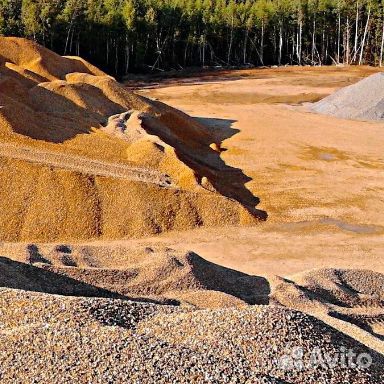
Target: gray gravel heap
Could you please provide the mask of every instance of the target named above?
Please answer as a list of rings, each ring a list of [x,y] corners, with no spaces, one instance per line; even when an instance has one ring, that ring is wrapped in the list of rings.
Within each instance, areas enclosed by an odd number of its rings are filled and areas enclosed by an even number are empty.
[[[336,352],[341,345],[352,349],[356,352],[372,352],[362,345],[314,318],[303,313],[273,306],[257,306],[238,309],[208,310],[194,310],[175,307],[110,299],[67,297],[8,289],[0,291],[0,383],[89,383],[257,383],[373,383],[378,384],[383,382],[383,359],[374,353],[374,364],[369,370],[339,368],[326,369],[316,368],[287,369],[280,366],[281,359],[292,347],[303,347],[304,355],[318,345],[324,352]]]
[[[311,106],[311,110],[318,113],[330,115],[341,118],[359,120],[384,120],[384,73],[377,73],[366,78],[353,85],[343,88]]]

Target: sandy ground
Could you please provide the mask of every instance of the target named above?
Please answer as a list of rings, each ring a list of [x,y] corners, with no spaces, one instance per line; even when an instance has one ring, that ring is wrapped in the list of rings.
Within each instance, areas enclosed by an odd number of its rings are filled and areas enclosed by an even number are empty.
[[[224,139],[223,146],[227,150],[221,155],[228,165],[240,168],[253,179],[246,185],[261,201],[258,207],[268,212],[268,221],[256,227],[202,229],[180,233],[167,234],[145,242],[161,242],[176,248],[189,248],[211,261],[248,273],[266,275],[272,274],[287,275],[318,267],[365,268],[383,272],[382,256],[384,248],[384,197],[384,123],[341,120],[308,112],[305,103],[315,101],[343,86],[353,83],[376,70],[366,68],[292,68],[237,71],[216,76],[173,81],[169,80],[162,85],[148,85],[140,93],[158,99],[180,109],[212,127]]]
[[[308,68],[285,68],[232,71],[206,72],[197,77],[173,78],[141,83],[131,80],[126,86],[145,96],[162,101],[191,115],[208,127],[221,145],[221,156],[227,168],[233,167],[242,171],[250,180],[245,185],[260,202],[257,208],[268,213],[268,219],[255,226],[209,226],[204,220],[202,229],[168,232],[148,238],[92,241],[76,244],[111,250],[124,249],[114,260],[105,257],[105,251],[94,255],[100,268],[127,268],[130,255],[149,247],[169,247],[181,252],[192,251],[212,262],[249,274],[267,277],[277,275],[286,276],[317,268],[365,268],[383,273],[384,198],[384,123],[379,123],[343,120],[309,112],[309,105],[340,88],[355,82],[379,70],[368,67],[338,68],[334,67]],[[46,163],[50,166],[64,166],[73,171],[105,176],[130,178],[161,183],[161,176],[153,171],[156,180],[146,180],[141,168],[114,163],[106,155],[100,160],[82,158],[68,150],[63,153],[54,153],[47,149],[30,151],[22,146],[15,147],[8,143],[1,143],[0,152],[9,158],[29,161],[33,164]],[[1,247],[4,255],[23,261],[25,244],[6,243]],[[215,216],[224,216],[216,203]],[[85,146],[80,147],[95,150],[96,146]],[[97,138],[96,134],[79,136]],[[156,201],[168,201],[160,197]],[[122,210],[120,217],[126,217]],[[69,241],[64,237],[59,241]]]

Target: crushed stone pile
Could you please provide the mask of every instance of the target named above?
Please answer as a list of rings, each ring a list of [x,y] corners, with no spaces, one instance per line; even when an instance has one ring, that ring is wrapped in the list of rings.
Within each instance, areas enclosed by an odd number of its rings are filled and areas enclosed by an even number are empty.
[[[68,372],[67,363],[72,367],[80,354],[78,344],[87,352],[74,371],[72,380],[78,381],[80,373],[86,375],[86,382],[102,382],[106,377],[114,382],[125,382],[127,371],[133,382],[140,382],[139,377],[155,377],[158,382],[183,382],[316,383],[381,383],[383,369],[382,352],[384,293],[384,275],[366,270],[320,269],[284,278],[252,276],[208,262],[193,252],[183,252],[159,245],[132,250],[122,246],[111,249],[102,245],[51,244],[5,245],[0,249],[3,254],[10,254],[17,259],[0,257],[0,285],[2,289],[0,335],[4,336],[4,359],[10,366],[16,359],[15,368],[3,376],[10,382],[17,374],[22,359],[35,362],[34,355],[47,339],[50,344],[43,357],[52,363],[52,371]],[[351,348],[354,353],[368,353],[376,364],[368,369],[339,365],[314,367],[309,365],[315,349],[332,359]],[[27,373],[45,382],[51,380],[50,372],[35,364]],[[307,357],[304,367],[292,357],[296,347]],[[95,366],[95,371],[87,371],[82,364]],[[62,364],[63,348],[70,352]],[[160,377],[160,372],[165,370],[169,376]]]
[[[373,306],[384,307],[384,275],[380,273],[367,270],[354,270],[334,269],[330,268],[310,271],[291,276],[287,279],[282,279],[281,283],[276,285],[274,294],[276,299],[287,300],[291,298],[294,302],[297,299],[317,301],[320,304],[329,304],[340,307],[349,308],[356,306],[363,307]],[[299,291],[299,295],[293,294]],[[288,295],[291,291],[292,296]]]
[[[354,383],[381,383],[383,378],[383,358],[357,342],[309,315],[283,308],[261,306],[238,309],[207,310],[201,311],[181,309],[176,307],[109,299],[62,297],[51,295],[6,289],[0,292],[0,301],[3,314],[0,320],[0,375],[2,383],[15,383],[21,376],[25,382],[47,382],[138,383],[146,382],[167,383],[307,383],[325,384],[345,382]],[[308,361],[314,348],[318,348],[321,354],[332,356],[340,351],[340,346],[353,349],[354,353],[369,353],[374,361],[368,370],[361,367],[343,367],[339,365],[328,367],[313,365]],[[292,368],[290,357],[293,349],[301,347],[302,354],[295,358],[296,368]],[[24,311],[27,303],[33,311]]]
[[[318,113],[330,115],[340,118],[346,119],[363,120],[384,120],[384,73],[377,73],[366,78],[350,86],[341,89],[311,106],[311,110]]]
[[[324,320],[343,331],[362,341],[376,350],[384,354],[384,346],[382,342],[384,335],[384,275],[370,270],[321,269],[306,272],[286,278],[281,278],[275,286],[270,297],[272,302],[291,308],[309,313]]]
[[[229,166],[221,159],[220,144],[209,129],[187,115],[162,103],[135,94],[125,88],[114,79],[80,58],[62,57],[31,41],[19,38],[0,37],[0,193],[4,197],[0,202],[0,239],[7,241],[39,241],[76,240],[94,238],[114,239],[155,234],[167,231],[191,229],[199,226],[230,225],[255,223],[266,218],[266,213],[255,208],[259,201],[245,186],[250,179],[239,170]]]

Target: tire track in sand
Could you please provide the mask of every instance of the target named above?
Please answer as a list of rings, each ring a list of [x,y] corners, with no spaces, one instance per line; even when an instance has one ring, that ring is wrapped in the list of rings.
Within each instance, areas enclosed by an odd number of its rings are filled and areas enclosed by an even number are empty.
[[[126,179],[134,181],[155,184],[167,188],[175,188],[170,177],[156,170],[133,166],[126,164],[114,163],[96,160],[76,155],[64,153],[42,150],[27,146],[23,146],[0,142],[0,156],[50,166],[57,168],[69,170],[91,175]]]

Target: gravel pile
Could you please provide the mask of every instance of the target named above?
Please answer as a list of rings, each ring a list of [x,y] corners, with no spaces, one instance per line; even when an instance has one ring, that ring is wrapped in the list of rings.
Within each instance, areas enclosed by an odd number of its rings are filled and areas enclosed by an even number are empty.
[[[294,275],[289,277],[289,280],[283,278],[274,288],[272,298],[281,304],[288,307],[294,307],[300,310],[315,304],[325,307],[334,306],[347,308],[360,307],[368,308],[373,307],[384,307],[384,275],[380,273],[367,270],[360,270],[354,269],[350,270],[329,268],[314,270]]]
[[[358,341],[380,353],[384,354],[384,274],[368,270],[348,269],[335,269],[329,268],[309,271],[283,278],[277,279],[270,297],[271,302],[277,303],[286,307],[307,313],[321,319],[341,331],[346,333]]]
[[[193,311],[174,307],[109,299],[65,297],[7,289],[0,293],[0,307],[2,312],[0,318],[0,383],[204,383],[381,383],[384,377],[381,372],[384,365],[382,358],[355,341],[312,317],[299,312],[277,307],[259,306],[235,309]],[[283,364],[294,348],[303,347],[303,362],[307,363],[308,353],[315,347],[319,347],[323,353],[336,353],[340,346],[353,349],[355,353],[371,353],[375,363],[369,370],[350,368],[289,367]]]
[[[330,115],[337,117],[346,119],[365,120],[384,120],[384,73],[377,73],[366,78],[353,85],[341,89],[313,105],[310,110],[318,113]]]
[[[227,309],[215,311],[204,311],[174,314],[166,317],[158,315],[149,322],[140,323],[139,328],[146,335],[156,336],[179,345],[183,345],[196,351],[203,352],[214,351],[215,355],[222,356],[252,372],[259,372],[289,383],[381,383],[384,377],[382,371],[384,362],[382,356],[374,352],[319,320],[301,312],[286,309],[281,307],[265,306],[259,306],[242,309]],[[312,352],[318,348],[322,356],[336,356],[342,350],[353,350],[355,354],[368,353],[373,357],[374,365],[367,370],[356,367],[327,366],[319,365],[311,366]],[[297,352],[303,357],[298,359]]]

